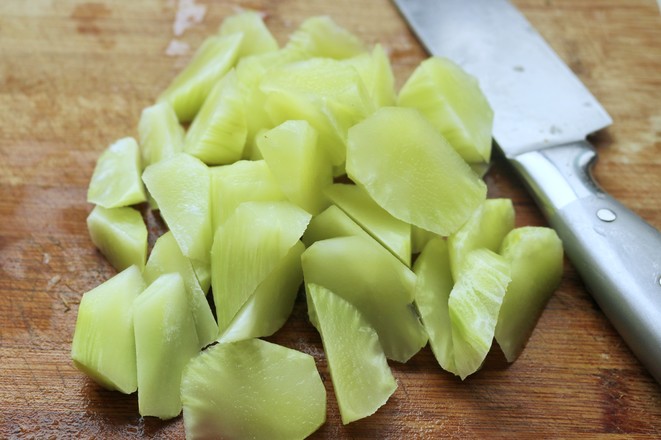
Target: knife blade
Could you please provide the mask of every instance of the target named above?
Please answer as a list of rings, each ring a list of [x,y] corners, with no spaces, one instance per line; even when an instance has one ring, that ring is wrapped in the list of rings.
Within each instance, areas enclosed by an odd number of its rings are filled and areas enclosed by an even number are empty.
[[[496,144],[510,161],[537,202],[541,210],[562,240],[566,253],[602,310],[633,352],[656,380],[661,384],[661,233],[603,191],[592,178],[591,169],[596,159],[596,151],[586,140],[587,135],[610,125],[613,121],[600,104],[517,9],[506,0],[393,0],[413,31],[432,55],[448,57],[476,77],[494,111],[493,136]]]

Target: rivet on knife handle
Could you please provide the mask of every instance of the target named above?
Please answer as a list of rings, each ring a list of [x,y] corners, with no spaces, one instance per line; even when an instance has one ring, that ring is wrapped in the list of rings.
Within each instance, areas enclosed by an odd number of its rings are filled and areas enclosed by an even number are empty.
[[[562,239],[566,252],[598,304],[631,349],[660,384],[661,377],[661,233],[603,191],[591,180],[590,169],[596,155],[589,143],[583,141],[522,154],[512,159],[514,166],[521,175],[549,221]]]

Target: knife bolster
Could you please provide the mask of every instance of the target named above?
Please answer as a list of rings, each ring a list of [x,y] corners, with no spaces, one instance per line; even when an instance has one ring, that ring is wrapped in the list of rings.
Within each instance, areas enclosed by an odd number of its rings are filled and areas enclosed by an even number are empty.
[[[596,160],[597,156],[593,146],[584,140],[576,142],[523,153],[509,159],[547,216],[569,204],[579,199],[604,193],[592,178],[591,169]]]

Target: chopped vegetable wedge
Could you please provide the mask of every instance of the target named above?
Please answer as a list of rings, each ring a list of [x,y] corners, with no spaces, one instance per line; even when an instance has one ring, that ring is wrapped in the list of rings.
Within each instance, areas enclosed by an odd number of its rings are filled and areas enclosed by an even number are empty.
[[[520,354],[529,338],[547,302],[560,283],[563,269],[563,253],[562,244],[555,231],[549,228],[528,226],[514,229],[504,238],[500,252],[502,256],[511,263],[511,280],[502,304],[495,332],[495,338],[509,362],[513,362]]]
[[[485,248],[498,253],[503,239],[514,228],[515,214],[511,199],[499,199],[488,199],[474,212],[466,223],[457,231],[448,237],[448,246],[453,277],[457,279],[466,255],[476,249]]]
[[[183,255],[172,233],[168,231],[157,239],[143,271],[143,278],[147,284],[151,284],[161,276],[170,273],[179,273],[183,280],[186,289],[189,306],[195,323],[196,331],[201,348],[215,340],[218,335],[218,327],[204,292],[199,282],[190,259]]]
[[[289,120],[272,129],[265,132],[257,137],[257,145],[262,156],[267,163],[280,187],[290,200],[313,215],[319,213],[330,204],[323,192],[325,188],[332,183],[332,166],[326,154],[317,143],[317,134],[314,128],[305,120]]]
[[[168,87],[159,97],[159,101],[167,101],[173,108],[180,122],[189,122],[193,120],[213,87],[235,64],[243,41],[243,33],[235,33],[229,35],[208,37],[198,49],[189,64],[173,80]]]
[[[184,150],[209,165],[216,165],[233,163],[242,157],[247,135],[247,128],[246,115],[243,100],[235,72],[231,69],[213,88],[190,126],[186,136]]]
[[[71,351],[71,357],[75,366],[105,388],[128,394],[135,392],[137,387],[136,351],[134,335],[133,310],[133,300],[146,288],[138,267],[131,266],[83,295],[79,307]]]
[[[297,242],[266,278],[261,283],[236,315],[229,326],[218,339],[219,342],[231,342],[245,339],[270,336],[282,327],[292,312],[299,287],[303,279],[301,263],[301,256],[305,248],[302,242]]]
[[[212,241],[211,218],[209,205],[210,195],[210,179],[208,167],[198,159],[185,153],[180,153],[168,159],[149,166],[145,170],[142,177],[150,193],[157,202],[162,216],[175,237],[183,254],[189,258],[205,262],[210,260],[209,253]]]
[[[212,283],[218,323],[221,334],[227,329],[235,316],[267,277],[300,239],[311,218],[310,214],[289,202],[245,202],[238,207],[230,218],[216,232],[212,250]]]
[[[414,271],[417,276],[416,293],[415,301],[423,323],[429,338],[429,343],[432,351],[440,366],[447,371],[457,374],[454,357],[452,324],[450,318],[448,301],[454,285],[450,269],[449,256],[447,242],[439,237],[430,239],[416,260],[414,266]]]
[[[397,385],[388,365],[376,332],[356,308],[346,300],[323,287],[313,284],[307,284],[306,288],[317,320],[317,327],[321,335],[343,424],[347,424],[372,414],[387,401],[396,389]]]
[[[411,225],[394,217],[380,206],[360,186],[345,184],[334,184],[326,188],[325,193],[333,203],[340,208],[350,217],[382,245],[409,267],[411,263]]]
[[[111,208],[107,209],[97,205],[87,217],[87,225],[91,240],[116,270],[121,271],[134,264],[141,269],[145,266],[147,251],[147,241],[148,235],[146,226],[140,212],[130,207]]]
[[[138,403],[140,415],[157,417],[167,419],[178,416],[182,409],[180,391],[182,371],[185,365],[199,350],[199,343],[183,280],[177,272],[160,276],[141,294],[134,301],[134,321],[138,387]]]
[[[399,106],[416,108],[423,113],[461,156],[468,162],[481,162],[486,163],[490,161],[492,140],[493,112],[478,85],[477,80],[449,59],[438,57],[431,57],[421,63],[400,90],[398,101]]]
[[[509,262],[497,254],[486,249],[478,249],[467,255],[462,271],[451,292],[448,302],[449,311],[452,327],[452,341],[455,357],[456,374],[463,379],[480,368],[491,346],[500,309],[507,287],[510,281],[510,266]]]
[[[106,208],[112,208],[128,206],[144,202],[147,200],[143,185],[140,179],[141,165],[139,146],[134,138],[127,137],[118,140],[109,146],[101,155],[98,160],[89,185],[87,195],[87,201]]]
[[[404,108],[383,107],[349,130],[346,169],[350,178],[365,188],[374,200],[394,217],[445,237],[457,230],[470,216],[486,198],[486,186],[445,140],[417,110]]]
[[[212,438],[285,440],[302,439],[316,431],[326,420],[326,391],[318,372],[313,357],[307,354],[258,339],[250,339],[244,341],[229,343],[220,343],[209,347],[190,361],[183,373],[181,390],[186,438],[191,440]]]
[[[353,304],[365,317],[367,321],[377,332],[387,358],[401,362],[405,362],[422,348],[427,343],[427,336],[412,305],[414,299],[416,278],[413,272],[374,240],[355,236],[328,239],[316,242],[303,253],[302,260],[305,281],[323,286]],[[311,321],[317,326],[314,311],[309,311]]]

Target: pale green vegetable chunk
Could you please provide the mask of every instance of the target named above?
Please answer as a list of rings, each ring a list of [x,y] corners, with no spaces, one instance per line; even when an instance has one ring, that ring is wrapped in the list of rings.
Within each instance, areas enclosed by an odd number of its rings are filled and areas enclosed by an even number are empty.
[[[295,244],[267,277],[262,281],[253,294],[235,316],[230,325],[218,339],[219,342],[230,342],[253,338],[270,336],[282,327],[292,312],[299,287],[303,280],[303,276],[301,264],[301,256],[306,247],[300,241]]]
[[[491,153],[493,118],[493,111],[480,89],[477,80],[449,59],[437,57],[431,57],[421,63],[400,90],[398,101],[399,106],[416,108],[422,112],[465,160],[469,162],[489,162]]]
[[[243,155],[244,159],[258,160],[263,158],[256,145],[256,138],[258,134],[275,126],[265,107],[266,97],[265,93],[259,88],[262,81],[272,68],[297,60],[291,53],[280,50],[241,58],[236,66],[236,73],[244,103],[247,116],[247,137]]]
[[[304,439],[318,429],[326,421],[326,392],[312,356],[258,339],[252,339],[233,343],[221,343],[210,347],[191,360],[183,374],[181,391],[185,434],[187,439],[244,439],[287,440]]]
[[[289,120],[272,129],[265,132],[257,138],[257,145],[262,156],[268,165],[283,192],[294,203],[314,215],[326,208],[330,203],[324,193],[324,189],[332,184],[333,178],[331,164],[326,154],[317,143],[317,132],[306,120]]]
[[[140,179],[141,165],[139,146],[134,138],[128,137],[117,140],[102,153],[97,162],[88,188],[87,201],[106,208],[113,208],[127,206],[141,203],[147,200],[143,185]]]
[[[376,332],[356,308],[346,300],[323,287],[313,284],[307,284],[306,288],[318,323],[317,327],[320,332],[343,424],[347,424],[373,414],[379,407],[383,406],[398,387],[391,372]]]
[[[312,218],[303,236],[302,242],[309,247],[316,241],[345,236],[361,236],[367,239],[373,238],[343,211],[335,205],[331,205],[325,210]]]
[[[251,55],[271,52],[278,50],[278,43],[264,23],[262,14],[256,11],[248,10],[243,10],[235,14],[224,19],[218,31],[219,35],[225,36],[241,32],[244,36],[238,54],[238,58],[240,58]]]
[[[345,184],[334,184],[326,188],[325,193],[332,202],[340,208],[375,239],[409,267],[411,263],[411,225],[394,217],[380,206],[360,186]]]
[[[485,248],[498,253],[504,237],[514,228],[515,220],[515,214],[513,205],[510,199],[499,198],[501,199],[488,199],[476,210],[465,224],[457,231],[448,237],[448,243],[451,268],[454,279],[458,278],[464,260],[467,254],[476,249]]]
[[[143,278],[147,284],[151,284],[161,276],[170,273],[179,273],[185,285],[189,306],[195,323],[196,331],[201,348],[215,340],[218,335],[218,327],[204,292],[199,282],[190,259],[183,255],[172,233],[168,231],[158,238],[155,243],[143,272]]]
[[[440,366],[447,371],[458,374],[454,361],[453,334],[449,311],[448,301],[454,284],[450,269],[447,241],[439,237],[430,239],[416,260],[414,266],[414,271],[417,276],[417,280],[415,301],[423,323],[427,332],[431,349]]]
[[[239,205],[231,217],[216,232],[211,255],[212,269],[212,288],[218,323],[221,334],[227,329],[235,316],[267,277],[277,266],[301,237],[311,218],[310,214],[289,202],[246,202]]]
[[[389,359],[405,362],[422,348],[427,343],[427,336],[412,305],[414,299],[416,278],[415,274],[393,255],[374,240],[355,236],[328,239],[316,242],[303,253],[302,260],[305,282],[321,285],[353,304],[365,317],[367,321],[378,333],[384,352]],[[313,311],[309,311],[311,321],[317,325]]]
[[[466,256],[462,271],[453,288],[448,301],[449,312],[452,328],[452,341],[455,357],[456,374],[463,379],[480,368],[491,346],[500,309],[507,287],[510,281],[510,263],[499,255],[487,249],[477,249]]]
[[[238,57],[243,38],[243,33],[235,33],[230,35],[209,37],[202,43],[189,63],[173,80],[166,90],[159,96],[159,101],[167,101],[173,108],[180,122],[189,122],[193,120],[213,87],[234,65]]]
[[[184,129],[180,124],[174,111],[168,103],[163,101],[143,109],[138,126],[139,137],[142,156],[142,165],[144,167],[170,157],[182,151],[184,146]]]
[[[145,285],[140,273],[140,269],[135,266],[131,266],[82,296],[78,312],[71,350],[71,357],[75,366],[105,388],[128,394],[135,392],[137,388],[136,354],[133,317],[133,300],[144,290]]]
[[[351,65],[327,58],[314,58],[275,67],[271,69],[261,82],[260,88],[266,96],[264,106],[274,125],[278,125],[288,120],[307,120],[317,132],[319,145],[325,150],[332,164],[337,166],[343,164],[346,154],[345,150],[346,138],[348,129],[373,111],[373,104],[361,79],[356,70]]]
[[[182,371],[190,359],[199,352],[199,343],[183,280],[177,272],[160,276],[141,294],[134,300],[134,322],[137,368],[139,412],[141,416],[154,416],[164,420],[178,416],[182,409],[180,393]]]
[[[417,110],[404,108],[383,107],[349,130],[346,169],[350,178],[364,187],[374,200],[393,216],[403,221],[443,236],[453,233],[464,223],[486,198],[486,186],[445,140]]]
[[[209,165],[216,165],[233,163],[241,158],[246,141],[247,133],[246,115],[243,100],[235,72],[231,70],[214,86],[191,125],[186,135],[184,150]]]
[[[141,269],[145,266],[148,234],[146,226],[140,212],[130,207],[111,208],[107,209],[97,205],[87,217],[87,225],[91,240],[116,270],[121,271],[134,264]]]
[[[168,159],[149,166],[145,170],[142,177],[150,193],[158,204],[162,216],[175,237],[183,254],[189,258],[205,262],[210,261],[210,250],[212,241],[211,218],[209,205],[210,195],[210,179],[208,167],[198,159],[185,153],[180,153]]]
[[[367,89],[368,93],[376,108],[395,105],[396,101],[395,80],[390,61],[386,52],[380,44],[376,44],[371,53],[364,53],[348,59],[345,62],[355,67]]]
[[[284,48],[285,52],[292,52],[302,59],[319,58],[346,59],[358,55],[367,51],[362,41],[350,32],[336,23],[329,16],[315,16],[305,20],[295,32],[291,34],[288,42]]]
[[[563,251],[562,244],[555,231],[549,228],[529,226],[514,229],[504,238],[501,249],[501,255],[510,262],[512,280],[509,285],[502,304],[495,333],[495,338],[509,362],[513,362],[522,351],[551,295],[560,283],[563,269]]]
[[[214,232],[230,217],[241,203],[251,201],[285,201],[286,197],[268,166],[264,160],[252,161],[242,160],[229,165],[210,168],[211,176],[211,213]]]

